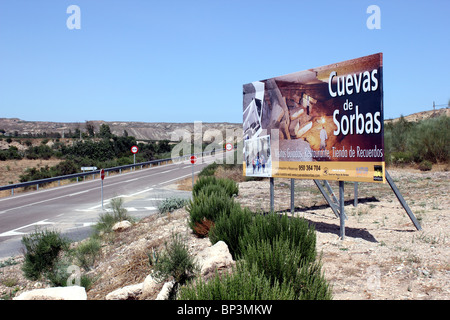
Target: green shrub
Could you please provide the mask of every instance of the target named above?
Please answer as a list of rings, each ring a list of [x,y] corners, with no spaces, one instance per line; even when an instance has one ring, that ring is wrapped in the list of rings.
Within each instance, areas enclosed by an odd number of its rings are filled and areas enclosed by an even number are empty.
[[[97,237],[103,234],[104,234],[108,233],[112,231],[112,228],[117,221],[113,214],[112,214],[108,212],[104,212],[106,213],[101,213],[98,218],[97,223],[93,226],[94,232],[94,237]]]
[[[225,193],[230,197],[235,196],[233,195],[238,195],[238,186],[236,182],[232,180],[228,179],[221,178],[217,178],[213,176],[202,176],[204,177],[200,177],[194,185],[192,193],[194,198],[198,195],[200,191],[208,185],[217,185],[223,188]]]
[[[67,286],[67,281],[71,274],[68,272],[68,268],[72,265],[67,256],[63,256],[55,262],[54,267],[50,270],[45,273],[46,278],[50,281],[50,284],[54,287],[63,287]]]
[[[430,171],[432,168],[432,164],[431,162],[427,160],[423,160],[419,165],[419,170],[424,171]]]
[[[117,222],[125,220],[134,220],[127,214],[127,210],[123,207],[123,198],[114,198],[110,200],[110,204],[113,212],[113,215],[117,221]]]
[[[235,261],[240,254],[240,243],[239,245],[240,238],[248,229],[252,221],[254,214],[247,208],[242,209],[238,203],[232,208],[230,213],[224,212],[221,214],[215,222],[214,226],[209,233],[209,239],[213,245],[219,241],[224,241],[228,246],[230,252]]]
[[[79,285],[83,287],[87,290],[89,290],[91,286],[93,281],[91,277],[85,274],[81,274],[81,269],[79,274],[74,274],[71,272],[75,266],[71,262],[69,256],[64,256],[56,262],[54,268],[50,271],[46,273],[46,277],[50,282],[51,285],[55,287],[63,287],[70,286],[77,283],[79,280]],[[77,276],[80,279],[76,279]]]
[[[188,203],[188,199],[172,197],[173,198],[169,198],[165,199],[159,203],[158,208],[159,212],[162,214],[169,212],[171,212],[184,206]]]
[[[223,193],[215,193],[208,195],[202,191],[189,202],[187,206],[187,210],[190,216],[189,219],[189,225],[191,229],[195,232],[195,230],[197,223],[201,223],[205,220],[209,220],[215,222],[216,218],[224,212],[229,213],[234,205],[234,201]]]
[[[35,230],[37,231],[22,237],[22,243],[25,248],[25,259],[22,268],[25,278],[32,280],[38,280],[45,274],[52,271],[59,256],[63,251],[68,250],[70,241],[62,236],[56,231],[44,230]]]
[[[281,216],[275,213],[272,213],[267,215],[256,215],[252,222],[243,234],[240,240],[240,244],[241,250],[252,244],[267,240],[271,242],[279,237],[286,240],[299,247],[302,257],[306,258],[307,260],[312,261],[316,258],[316,236],[314,227],[309,225],[306,219],[298,218],[292,218],[285,215]]]
[[[112,227],[118,222],[126,220],[132,222],[135,220],[127,214],[127,210],[123,206],[123,198],[112,198],[110,204],[112,209],[112,213],[108,212],[100,214],[97,222],[94,228],[94,236],[98,236],[103,233],[103,234],[108,233],[112,231]]]
[[[78,245],[75,250],[75,257],[78,262],[80,266],[86,270],[90,270],[90,269],[94,264],[100,255],[101,249],[101,244],[100,240],[94,237],[87,240]]]
[[[248,263],[257,266],[260,273],[264,273],[270,280],[272,284],[276,281],[280,283],[290,283],[294,290],[296,299],[319,300],[330,299],[331,295],[328,285],[321,272],[321,268],[320,263],[309,259],[311,257],[305,257],[301,247],[288,239],[284,238],[280,235],[271,240],[267,239],[251,243],[243,249],[242,256]]]
[[[173,297],[178,287],[184,284],[196,274],[200,269],[195,260],[195,256],[191,255],[185,242],[179,234],[172,234],[172,238],[170,242],[165,242],[165,250],[157,256],[158,257],[153,266],[153,275],[156,280],[161,282],[166,280],[171,276],[175,282],[175,286],[171,295]]]
[[[450,159],[450,118],[446,116],[442,116],[437,118],[431,118],[420,122],[411,133],[409,147],[412,153],[416,155],[416,162],[420,162],[424,160],[427,160],[433,163],[442,162],[448,162]]]
[[[201,177],[210,176],[214,176],[214,174],[218,166],[219,165],[215,162],[210,164],[201,170],[198,176]]]
[[[423,120],[416,122],[408,122],[402,117],[395,123],[388,123],[385,127],[384,141],[385,157],[386,164],[405,164],[413,162],[418,163],[427,160],[433,163],[440,162],[448,162],[450,158],[450,145],[448,142],[450,139],[450,118],[447,116],[440,116],[440,117]]]
[[[410,152],[399,151],[397,152],[392,152],[391,157],[390,155],[391,161],[391,163],[398,165],[402,165],[409,164],[413,162],[414,158],[413,154]]]
[[[215,277],[206,282],[202,278],[198,278],[193,282],[180,288],[178,294],[178,299],[183,300],[291,300],[295,298],[293,287],[286,283],[281,284],[277,281],[272,282],[254,265],[250,266],[244,261],[238,261],[237,265],[233,268],[233,272],[229,274],[220,275],[216,273]]]
[[[217,184],[210,184],[206,185],[199,191],[209,196],[211,196],[214,194],[218,194],[220,193],[225,195],[226,196],[231,197],[229,196],[231,195],[227,194],[227,190],[221,185]],[[198,196],[198,193],[197,194]]]

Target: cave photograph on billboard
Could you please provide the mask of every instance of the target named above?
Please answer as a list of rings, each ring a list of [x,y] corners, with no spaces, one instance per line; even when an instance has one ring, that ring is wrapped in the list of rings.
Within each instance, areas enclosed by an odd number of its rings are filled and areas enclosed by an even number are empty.
[[[245,176],[255,176],[369,182],[385,182],[383,107],[382,53],[363,57],[264,80],[257,81],[243,85],[243,130],[244,134],[243,167]]]

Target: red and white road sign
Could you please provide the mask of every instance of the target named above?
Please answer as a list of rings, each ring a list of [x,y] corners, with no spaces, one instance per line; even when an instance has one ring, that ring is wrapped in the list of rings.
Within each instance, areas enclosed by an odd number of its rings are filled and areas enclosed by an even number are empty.
[[[233,150],[233,144],[231,143],[227,143],[225,147],[226,149],[226,151],[230,151]]]
[[[131,148],[131,152],[134,154],[136,154],[138,151],[138,147],[136,146],[132,146]]]
[[[193,154],[190,158],[190,160],[191,164],[195,164],[197,160],[197,157],[194,155]]]
[[[100,174],[102,180],[104,180],[105,176],[105,174],[104,169],[101,169]]]

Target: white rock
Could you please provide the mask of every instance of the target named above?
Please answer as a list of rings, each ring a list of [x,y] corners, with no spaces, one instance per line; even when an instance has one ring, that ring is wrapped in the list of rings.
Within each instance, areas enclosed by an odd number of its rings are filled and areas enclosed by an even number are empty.
[[[70,286],[68,287],[55,287],[40,289],[35,289],[30,291],[24,292],[17,297],[14,298],[14,300],[87,300],[87,295],[84,287],[76,286]]]
[[[112,228],[113,231],[122,231],[127,229],[133,225],[128,221],[126,220],[122,220],[124,221],[117,222]]]
[[[212,246],[207,248],[200,252],[197,256],[197,261],[201,267],[201,274],[204,275],[213,272],[218,268],[228,267],[232,265],[233,261],[232,257],[229,251],[228,247],[224,241],[219,241]]]
[[[142,295],[145,296],[150,295],[154,292],[153,291],[158,284],[158,282],[151,276],[153,275],[148,275],[145,279],[143,283],[142,291]]]
[[[107,300],[131,300],[135,299],[142,293],[143,283],[139,283],[139,284],[130,285],[116,290],[108,294],[105,298]]]
[[[175,283],[174,281],[169,281],[164,284],[162,289],[157,296],[155,300],[168,300],[170,292],[172,289]]]

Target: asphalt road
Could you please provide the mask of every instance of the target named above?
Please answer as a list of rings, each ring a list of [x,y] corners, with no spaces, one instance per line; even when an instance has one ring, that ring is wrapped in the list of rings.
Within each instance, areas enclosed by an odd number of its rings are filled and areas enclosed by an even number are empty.
[[[141,218],[157,212],[158,203],[162,200],[173,196],[189,198],[192,192],[180,191],[168,187],[178,180],[190,177],[192,173],[192,166],[188,160],[175,164],[168,164],[130,172],[105,177],[103,184],[103,209],[101,193],[102,187],[101,179],[73,183],[63,186],[24,193],[0,199],[0,259],[16,255],[21,253],[21,240],[24,235],[34,231],[38,228],[50,228],[58,231],[74,240],[79,240],[89,236],[91,232],[91,226],[97,222],[99,214],[109,209],[109,203],[112,198],[122,197],[129,214],[137,218]],[[213,162],[216,158],[209,156],[199,160],[194,166],[194,173],[197,173],[208,164]]]

